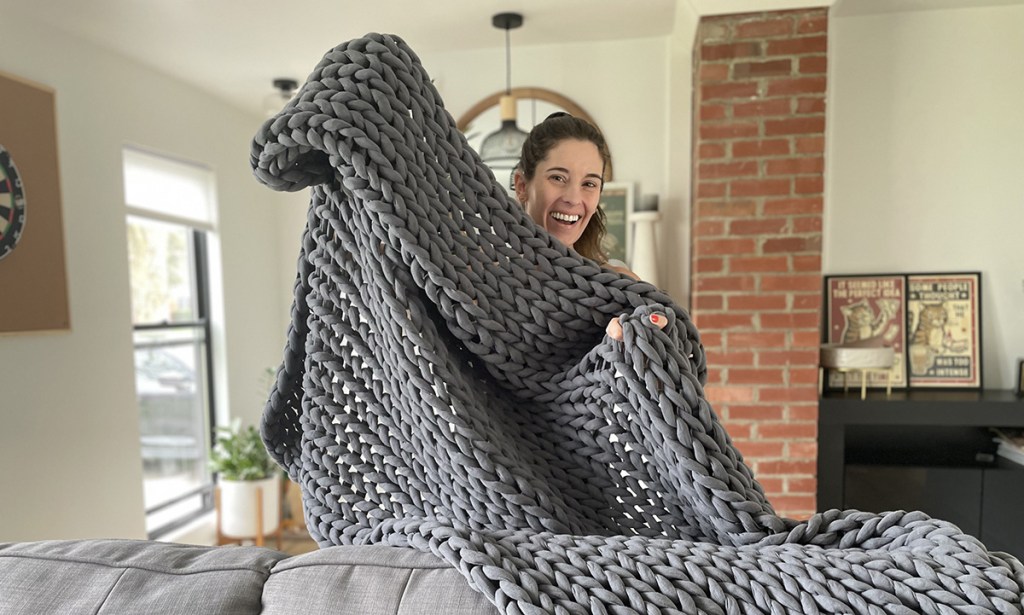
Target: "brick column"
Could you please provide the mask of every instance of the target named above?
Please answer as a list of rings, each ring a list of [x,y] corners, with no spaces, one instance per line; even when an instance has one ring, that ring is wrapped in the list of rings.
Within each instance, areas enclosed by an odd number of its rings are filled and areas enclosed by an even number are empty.
[[[706,394],[780,514],[801,518],[815,511],[817,440],[817,371],[821,293],[821,266],[827,31],[827,10],[816,9],[709,17],[701,20],[695,45],[692,293],[692,315],[707,349],[709,378]]]

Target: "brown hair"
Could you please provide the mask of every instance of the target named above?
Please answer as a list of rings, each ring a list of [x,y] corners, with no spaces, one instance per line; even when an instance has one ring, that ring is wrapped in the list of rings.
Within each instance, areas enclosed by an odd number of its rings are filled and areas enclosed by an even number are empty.
[[[533,128],[522,146],[521,156],[514,173],[521,173],[526,181],[532,180],[539,164],[557,144],[566,139],[573,139],[592,142],[597,148],[602,160],[602,191],[604,182],[603,176],[610,163],[610,154],[606,141],[598,128],[587,121],[564,112],[555,112]],[[605,215],[603,210],[598,206],[580,237],[572,248],[583,256],[604,264],[608,259],[602,245],[606,234]]]

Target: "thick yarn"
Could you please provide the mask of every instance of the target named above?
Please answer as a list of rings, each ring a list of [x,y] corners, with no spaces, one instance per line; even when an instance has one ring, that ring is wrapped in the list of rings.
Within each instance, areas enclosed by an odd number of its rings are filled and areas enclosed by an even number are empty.
[[[1009,555],[994,553],[950,524],[913,512],[870,513],[830,510],[801,523],[777,516],[703,394],[706,363],[697,332],[685,311],[655,287],[608,271],[555,242],[510,199],[463,137],[413,51],[398,37],[372,34],[329,50],[293,101],[260,128],[250,160],[258,180],[277,190],[311,189],[312,197],[303,237],[285,356],[263,417],[262,432],[269,451],[303,489],[307,526],[320,545],[387,544],[431,551],[457,568],[504,613],[1021,613],[1024,567]],[[625,339],[616,342],[603,334],[610,318],[621,318]],[[664,331],[649,323],[652,311],[668,316]]]

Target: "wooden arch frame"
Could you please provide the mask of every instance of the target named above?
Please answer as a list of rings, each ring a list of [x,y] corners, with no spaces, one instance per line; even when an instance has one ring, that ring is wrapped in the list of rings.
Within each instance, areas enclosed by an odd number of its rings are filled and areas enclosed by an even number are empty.
[[[511,89],[510,94],[518,99],[538,99],[558,106],[572,115],[588,121],[600,130],[599,126],[588,113],[572,100],[554,91],[536,87],[519,87]],[[490,108],[498,105],[501,97],[507,93],[503,90],[486,97],[475,104],[457,119],[457,128],[464,133],[471,122]],[[605,182],[613,182],[613,169],[612,160],[609,161]]]

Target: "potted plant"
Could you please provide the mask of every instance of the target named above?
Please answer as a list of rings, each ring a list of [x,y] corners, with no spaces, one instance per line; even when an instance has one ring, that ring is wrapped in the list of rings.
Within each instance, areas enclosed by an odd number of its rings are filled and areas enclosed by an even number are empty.
[[[255,538],[258,545],[262,543],[263,536],[278,532],[280,528],[280,471],[267,452],[256,426],[241,427],[241,420],[235,419],[228,427],[218,427],[216,431],[216,442],[210,454],[210,469],[218,474],[219,502],[218,534],[232,538]]]

